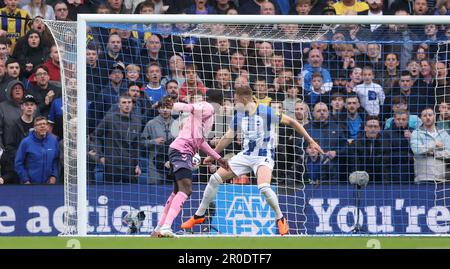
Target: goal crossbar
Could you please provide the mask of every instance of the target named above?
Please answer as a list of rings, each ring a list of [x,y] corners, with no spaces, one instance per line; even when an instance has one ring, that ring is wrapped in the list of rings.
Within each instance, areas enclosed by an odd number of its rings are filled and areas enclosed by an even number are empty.
[[[168,15],[145,15],[141,14],[131,16],[127,14],[118,14],[114,15],[106,14],[99,16],[96,14],[78,14],[78,22],[119,23],[184,23],[200,24],[204,23],[213,24],[270,24],[358,24],[409,24],[413,25],[440,24],[450,24],[450,16],[433,16],[429,15],[419,16],[397,16],[393,15],[373,16],[359,16],[355,15],[341,16],[335,16],[319,15],[315,16],[295,15],[225,15]]]

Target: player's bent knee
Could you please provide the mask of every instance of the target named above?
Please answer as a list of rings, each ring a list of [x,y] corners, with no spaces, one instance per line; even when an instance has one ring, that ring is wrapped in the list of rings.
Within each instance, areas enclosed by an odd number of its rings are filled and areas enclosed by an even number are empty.
[[[187,187],[185,188],[180,188],[180,192],[186,193],[185,194],[189,197],[190,197],[192,193],[192,186],[191,188]]]
[[[211,184],[219,185],[223,183],[223,181],[221,177],[218,173],[213,173],[215,174],[211,175],[210,180]]]
[[[271,188],[270,189],[270,184],[266,183],[261,183],[263,184],[259,184],[258,187],[259,191],[262,193],[264,193],[270,190]]]
[[[189,197],[191,196],[192,192],[192,184],[186,184],[185,186],[184,184],[182,188],[180,188],[180,191],[184,193]]]

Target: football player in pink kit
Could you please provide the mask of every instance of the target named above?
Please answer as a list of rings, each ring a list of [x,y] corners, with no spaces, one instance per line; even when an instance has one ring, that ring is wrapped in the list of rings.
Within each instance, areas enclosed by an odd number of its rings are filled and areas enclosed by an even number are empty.
[[[186,112],[191,113],[188,118],[183,121],[178,137],[171,143],[169,151],[169,159],[176,182],[175,181],[174,189],[167,201],[158,224],[151,236],[174,237],[171,227],[173,222],[180,212],[184,203],[192,193],[192,157],[197,153],[199,149],[215,159],[222,168],[229,170],[228,163],[217,153],[210,147],[204,136],[211,130],[214,120],[214,109],[211,104],[203,100],[203,96],[199,92],[192,95],[191,98],[193,102],[189,104],[181,103],[174,103],[172,109],[173,112]],[[210,102],[222,103],[222,99],[217,95],[215,97],[212,90],[208,95]],[[163,101],[171,108],[171,98],[164,98]]]

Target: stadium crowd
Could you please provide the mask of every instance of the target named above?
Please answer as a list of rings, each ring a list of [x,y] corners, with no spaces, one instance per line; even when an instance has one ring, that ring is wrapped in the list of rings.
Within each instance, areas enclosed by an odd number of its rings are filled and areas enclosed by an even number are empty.
[[[279,127],[275,177],[279,183],[305,179],[312,184],[347,182],[348,176],[352,171],[367,171],[374,183],[412,183],[442,181],[449,178],[446,160],[450,158],[450,100],[447,95],[449,50],[443,41],[450,39],[450,27],[437,24],[420,26],[396,25],[356,25],[340,26],[330,31],[318,41],[307,43],[270,40],[256,40],[243,33],[239,38],[189,37],[172,34],[192,29],[190,24],[160,24],[143,31],[102,27],[89,27],[87,41],[87,78],[89,157],[89,182],[94,183],[134,183],[163,184],[171,180],[168,163],[168,146],[175,139],[182,115],[173,115],[162,100],[169,98],[187,103],[194,93],[223,95],[223,103],[219,105],[209,143],[213,148],[225,131],[233,115],[233,92],[246,84],[251,87],[258,102],[297,119],[327,153],[321,156],[305,144],[290,127]],[[0,126],[1,184],[63,183],[63,113],[62,82],[70,89],[76,88],[76,80],[67,73],[76,67],[59,62],[65,47],[60,47],[60,54],[43,20],[75,21],[78,13],[115,14],[255,14],[266,15],[287,14],[310,15],[413,16],[450,14],[450,1],[402,0],[330,1],[308,0],[83,0],[5,0],[0,2]],[[258,31],[281,34],[286,39],[296,39],[300,25],[259,25]],[[239,134],[225,153],[229,156],[241,149]],[[222,33],[226,25],[211,25],[211,34]],[[214,166],[198,168],[201,174],[214,171]],[[234,183],[249,183],[248,178],[235,178]],[[60,68],[66,70],[67,80],[61,81]]]

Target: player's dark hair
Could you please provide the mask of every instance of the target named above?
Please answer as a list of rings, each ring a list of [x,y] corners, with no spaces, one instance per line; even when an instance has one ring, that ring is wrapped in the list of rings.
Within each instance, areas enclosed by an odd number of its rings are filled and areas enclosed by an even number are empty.
[[[206,101],[210,103],[217,103],[221,105],[223,105],[223,94],[221,90],[214,90],[210,89],[212,90],[208,90],[206,94]]]

